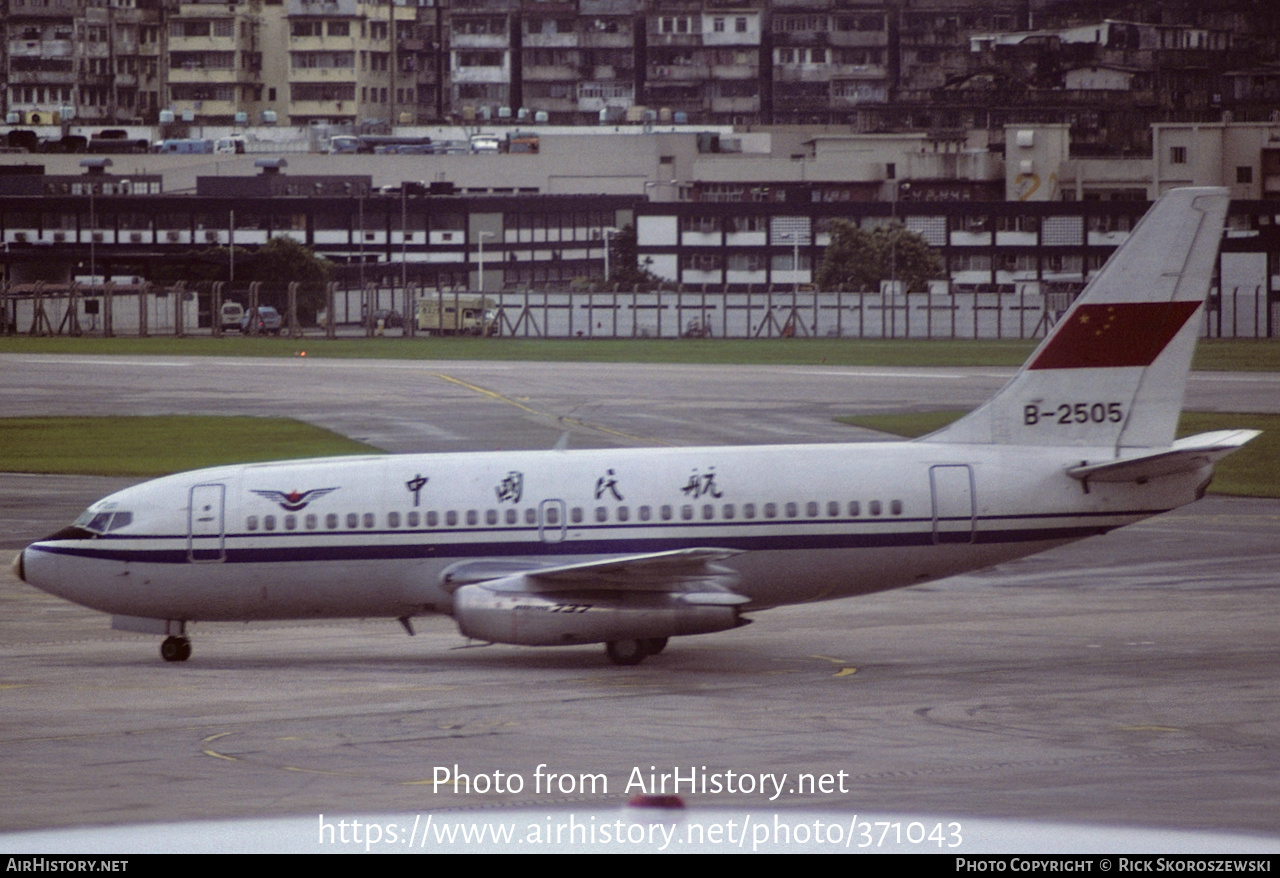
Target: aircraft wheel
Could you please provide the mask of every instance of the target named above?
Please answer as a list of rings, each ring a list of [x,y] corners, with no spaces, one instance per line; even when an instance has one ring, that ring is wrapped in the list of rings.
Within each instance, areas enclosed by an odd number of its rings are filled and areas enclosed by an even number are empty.
[[[644,640],[622,640],[607,642],[606,647],[606,652],[611,662],[616,665],[625,666],[637,665],[649,654],[646,650]]]
[[[647,656],[657,655],[663,651],[668,643],[668,637],[658,637],[656,638],[645,638],[641,642]]]
[[[187,638],[170,636],[164,640],[160,649],[161,656],[167,662],[176,662],[185,661],[191,656],[191,644]]]

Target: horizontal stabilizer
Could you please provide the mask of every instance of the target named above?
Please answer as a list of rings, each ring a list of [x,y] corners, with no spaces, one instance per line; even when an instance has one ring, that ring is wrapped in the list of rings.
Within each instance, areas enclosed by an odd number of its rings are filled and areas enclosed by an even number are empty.
[[[1260,430],[1240,429],[1204,433],[1178,440],[1168,449],[1135,456],[1094,463],[1085,463],[1067,469],[1068,475],[1081,481],[1112,482],[1144,481],[1153,478],[1193,471],[1233,452],[1259,434]]]

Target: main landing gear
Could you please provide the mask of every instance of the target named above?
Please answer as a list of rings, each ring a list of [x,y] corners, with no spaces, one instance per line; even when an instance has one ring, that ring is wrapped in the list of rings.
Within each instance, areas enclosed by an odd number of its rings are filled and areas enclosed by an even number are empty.
[[[645,657],[660,654],[669,642],[667,637],[611,641],[606,644],[606,652],[612,663],[621,666],[631,666],[639,664]]]
[[[161,656],[167,662],[178,662],[185,661],[190,657],[192,650],[190,640],[184,636],[169,636],[162,643],[160,649]]]

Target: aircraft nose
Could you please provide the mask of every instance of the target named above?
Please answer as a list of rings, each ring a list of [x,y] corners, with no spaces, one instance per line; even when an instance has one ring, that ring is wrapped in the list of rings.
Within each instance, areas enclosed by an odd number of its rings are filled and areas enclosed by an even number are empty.
[[[25,550],[21,550],[14,558],[11,565],[11,569],[16,577],[25,583],[24,570],[24,565],[23,558]]]

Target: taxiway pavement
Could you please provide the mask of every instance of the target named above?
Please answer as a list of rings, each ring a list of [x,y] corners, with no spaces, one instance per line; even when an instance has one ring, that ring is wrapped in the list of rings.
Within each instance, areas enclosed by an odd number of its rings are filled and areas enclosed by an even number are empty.
[[[193,660],[177,666],[160,662],[155,639],[109,631],[107,617],[53,599],[0,572],[0,831],[193,819],[614,804],[627,798],[637,777],[684,772],[787,775],[784,792],[692,792],[690,807],[820,808],[934,815],[943,820],[994,817],[1275,834],[1280,818],[1280,501],[1212,498],[1119,532],[976,574],[865,598],[769,611],[741,630],[674,641],[665,653],[631,669],[610,666],[599,647],[540,649],[499,646],[469,649],[449,619],[421,621],[412,640],[392,621],[193,626]],[[959,408],[979,404],[1008,379],[1008,371],[341,361],[284,361],[6,356],[0,405],[5,415],[199,413],[290,415],[396,451],[549,447],[567,429],[571,445],[803,442],[867,437],[830,420],[834,415],[909,408]],[[10,551],[56,529],[123,480],[3,474],[0,478],[0,548]],[[1188,407],[1276,412],[1280,399],[1277,376],[1193,376]],[[477,776],[520,775],[523,790],[481,793],[432,784],[441,768]],[[799,793],[798,776],[842,773],[843,791]],[[576,783],[534,790],[539,765]]]

